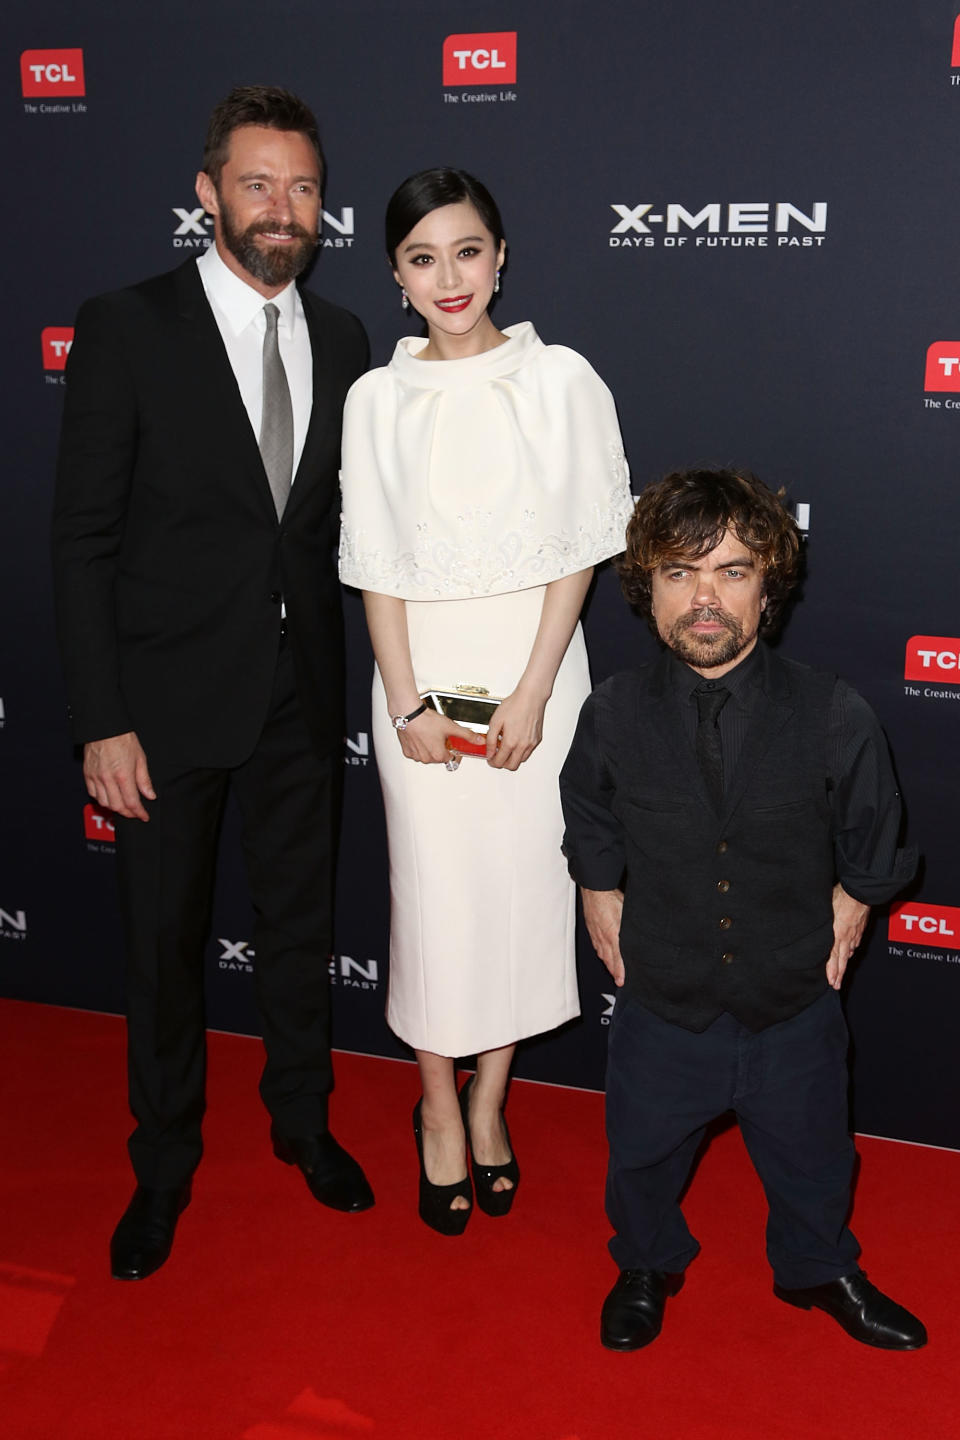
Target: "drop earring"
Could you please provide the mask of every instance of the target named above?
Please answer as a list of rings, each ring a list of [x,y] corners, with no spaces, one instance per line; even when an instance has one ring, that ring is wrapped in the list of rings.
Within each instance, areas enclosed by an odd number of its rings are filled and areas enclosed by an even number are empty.
[[[496,272],[495,283],[493,289],[493,294],[498,294],[500,290],[500,272],[499,268]]]
[[[401,306],[405,313],[410,309],[410,303],[405,288],[401,288]]]

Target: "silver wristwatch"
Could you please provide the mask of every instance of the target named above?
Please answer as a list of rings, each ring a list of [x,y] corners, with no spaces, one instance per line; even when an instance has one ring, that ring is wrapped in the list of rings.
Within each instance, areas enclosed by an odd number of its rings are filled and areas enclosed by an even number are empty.
[[[407,715],[397,715],[391,717],[393,727],[398,731],[402,731],[406,729],[408,724],[427,709],[425,702],[421,704]]]

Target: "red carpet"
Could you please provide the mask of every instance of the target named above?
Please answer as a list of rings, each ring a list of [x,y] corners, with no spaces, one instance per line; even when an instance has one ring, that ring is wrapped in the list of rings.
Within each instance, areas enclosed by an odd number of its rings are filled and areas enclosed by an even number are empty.
[[[347,1218],[315,1205],[298,1174],[273,1160],[257,1092],[260,1042],[212,1035],[206,1155],[167,1267],[146,1282],[125,1285],[109,1279],[106,1244],[132,1186],[125,1155],[123,1025],[114,1018],[0,1001],[0,1073],[3,1085],[0,1273],[0,1434],[11,1440],[464,1440],[608,1440],[661,1436],[716,1440],[946,1440],[960,1434],[957,1208],[960,1155],[864,1139],[854,1224],[871,1277],[924,1318],[932,1341],[921,1353],[887,1354],[857,1345],[819,1312],[801,1313],[774,1300],[763,1254],[763,1196],[735,1130],[716,1137],[692,1183],[685,1210],[703,1247],[655,1345],[635,1355],[607,1354],[597,1340],[599,1305],[616,1274],[605,1250],[601,1097],[519,1082],[513,1087],[509,1121],[525,1176],[513,1215],[501,1221],[476,1213],[462,1240],[434,1236],[415,1217],[415,1154],[409,1116],[418,1088],[413,1066],[340,1055],[334,1131],[363,1161],[378,1196],[374,1211]]]

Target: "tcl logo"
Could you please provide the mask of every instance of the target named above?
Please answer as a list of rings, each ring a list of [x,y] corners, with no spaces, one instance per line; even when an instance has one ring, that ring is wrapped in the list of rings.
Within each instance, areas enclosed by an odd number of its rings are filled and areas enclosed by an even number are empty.
[[[924,389],[928,391],[960,391],[960,341],[937,341],[928,347],[926,358]]]
[[[45,327],[41,333],[43,364],[44,370],[64,370],[74,337],[74,327]]]
[[[889,920],[888,937],[890,941],[915,943],[921,941],[926,944],[949,949],[960,949],[960,908],[935,905],[915,901],[899,903],[891,911]]]
[[[949,637],[916,635],[910,638],[906,648],[904,678],[910,680],[925,680],[936,679],[947,683],[960,685],[960,637]]]
[[[443,85],[497,85],[503,83],[515,83],[517,68],[517,32],[490,33],[448,35],[443,44]]]
[[[87,840],[115,843],[115,820],[114,813],[92,803],[87,803],[83,808],[84,833]]]
[[[28,50],[21,53],[22,94],[25,98],[49,96],[85,96],[83,49],[56,49],[52,50]]]

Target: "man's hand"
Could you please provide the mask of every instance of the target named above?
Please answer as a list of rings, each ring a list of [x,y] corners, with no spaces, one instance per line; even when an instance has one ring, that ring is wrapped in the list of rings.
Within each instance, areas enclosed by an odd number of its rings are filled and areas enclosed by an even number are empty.
[[[140,796],[152,800],[156,799],[149,773],[145,754],[134,731],[84,744],[83,773],[89,795],[101,805],[126,818],[136,818],[146,822],[149,818]]]
[[[621,890],[593,891],[581,887],[581,892],[584,920],[592,943],[596,952],[613,978],[615,985],[623,987],[625,972],[619,945],[619,937],[624,898]]]
[[[849,895],[838,882],[834,887],[832,898],[834,925],[834,942],[826,966],[826,974],[829,985],[839,991],[849,961],[861,940],[869,913],[870,907]]]

